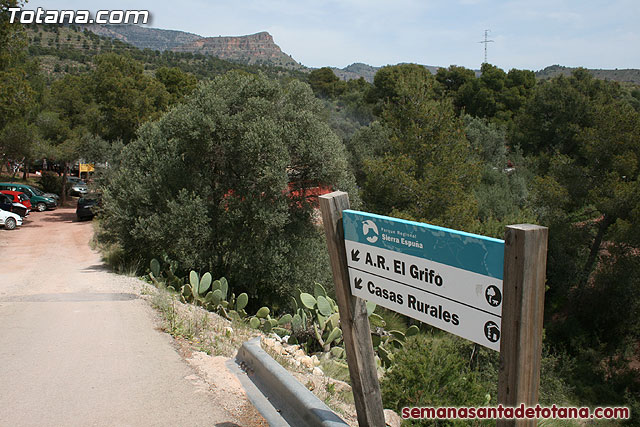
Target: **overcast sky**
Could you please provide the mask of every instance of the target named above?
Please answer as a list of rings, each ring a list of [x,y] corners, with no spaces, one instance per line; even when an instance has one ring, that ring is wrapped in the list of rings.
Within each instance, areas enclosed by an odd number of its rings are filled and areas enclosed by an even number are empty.
[[[460,65],[470,68],[479,68],[484,59],[484,30],[489,28],[488,61],[506,70],[513,68],[537,70],[555,64],[593,68],[640,68],[640,0],[508,0],[344,0],[340,1],[274,0],[268,1],[246,0],[180,0],[127,1],[117,0],[30,0],[24,8],[91,10],[140,9],[149,10],[152,16],[151,27],[186,31],[205,36],[245,35],[267,30],[282,50],[304,65],[312,67],[332,66],[343,67],[355,62],[362,62],[377,66],[407,62],[441,66]]]

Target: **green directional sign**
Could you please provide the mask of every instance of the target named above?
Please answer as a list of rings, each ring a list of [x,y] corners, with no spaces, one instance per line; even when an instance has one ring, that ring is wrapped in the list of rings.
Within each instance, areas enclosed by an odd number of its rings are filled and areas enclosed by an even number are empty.
[[[504,241],[431,225],[345,209],[342,214],[348,267],[352,294],[490,348],[499,351],[502,308],[502,281],[504,257]]]

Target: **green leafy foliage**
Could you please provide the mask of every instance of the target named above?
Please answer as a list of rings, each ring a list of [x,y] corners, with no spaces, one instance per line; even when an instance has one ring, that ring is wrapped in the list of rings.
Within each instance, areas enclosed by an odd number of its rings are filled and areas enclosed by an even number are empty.
[[[537,86],[523,107],[522,113],[515,118],[516,126],[513,132],[513,141],[517,144],[528,154],[532,153],[537,154],[542,153],[551,154],[557,151],[562,154],[573,154],[579,145],[575,138],[582,128],[591,126],[592,120],[596,117],[594,109],[597,105],[608,103],[620,94],[619,84],[594,79],[585,69],[579,69],[567,78],[562,76],[543,82]]]
[[[465,347],[460,345],[458,339],[451,337],[434,338],[423,335],[417,335],[407,339],[402,351],[395,352],[394,363],[386,373],[381,382],[381,388],[384,403],[399,412],[403,407],[426,406],[438,407],[443,406],[484,406],[495,400],[496,384],[491,381],[497,378],[484,379],[480,372],[470,367],[467,359],[463,353]],[[457,425],[452,422],[438,421],[438,425]]]
[[[457,112],[463,112],[475,117],[485,118],[506,125],[524,108],[536,83],[535,75],[532,71],[511,69],[508,73],[493,65],[485,63],[481,66],[480,76],[476,77],[474,72],[463,67],[452,66],[447,69],[440,69],[437,74],[436,79],[442,86],[443,95],[452,99]]]
[[[443,68],[439,69],[435,77],[445,94],[449,95],[454,94],[463,86],[475,80],[476,76],[474,71],[463,67],[453,65],[447,68]]]
[[[386,104],[390,103],[394,104],[405,103],[407,98],[412,96],[412,92],[418,97],[422,99],[432,98],[435,94],[434,89],[434,78],[426,68],[420,65],[414,64],[401,64],[399,65],[382,67],[375,75],[373,88],[368,92],[368,101],[376,105],[374,112],[380,116]]]
[[[317,116],[320,107],[307,86],[295,81],[283,86],[267,78],[231,73],[199,87],[187,103],[176,107],[157,122],[148,124],[140,130],[138,139],[126,146],[118,164],[112,168],[104,186],[104,229],[118,240],[132,256],[150,257],[155,253],[165,253],[186,268],[205,268],[231,277],[235,283],[242,283],[250,296],[260,296],[263,301],[278,305],[295,284],[313,279],[326,282],[329,274],[322,236],[313,224],[314,207],[306,199],[309,189],[322,185],[348,190],[355,195],[354,180],[348,169],[343,145]],[[121,188],[127,188],[136,195],[137,203],[132,203]]]
[[[310,72],[309,74],[308,81],[313,91],[317,96],[324,97],[335,97],[341,94],[346,88],[347,84],[339,79],[334,73],[332,69],[328,67],[324,67]]]
[[[541,216],[562,239],[552,239],[550,246],[550,257],[555,261],[549,265],[548,278],[555,287],[548,292],[552,303],[564,307],[571,313],[589,307],[579,302],[589,294],[601,292],[592,286],[592,281],[598,272],[596,265],[606,269],[609,263],[616,264],[615,257],[599,257],[605,240],[612,249],[617,247],[638,244],[633,233],[619,233],[621,229],[628,229],[628,223],[635,221],[639,204],[637,159],[640,159],[640,141],[637,136],[640,129],[640,115],[631,108],[613,104],[600,106],[593,126],[582,129],[575,139],[581,143],[572,155],[558,155],[550,160],[547,167],[548,173],[536,180],[534,189]],[[615,333],[598,338],[606,342],[620,338]],[[592,306],[590,316],[599,317],[600,310]],[[597,329],[583,332],[593,337]],[[622,323],[633,324],[633,320],[629,319]],[[567,325],[571,323],[571,315]]]
[[[384,107],[381,123],[390,133],[387,152],[379,157],[370,157],[364,161],[363,199],[370,210],[383,214],[459,228],[468,228],[474,221],[476,213],[476,202],[469,190],[477,180],[477,168],[470,155],[469,145],[462,130],[462,122],[456,117],[450,102],[433,100],[433,78],[414,68],[398,66],[398,70],[391,66],[377,91],[387,102]],[[400,75],[395,81],[391,78],[396,74]]]
[[[144,74],[142,64],[130,58],[115,54],[106,54],[95,57],[94,61],[96,65],[95,71],[91,75],[91,84],[101,112],[106,120],[106,124],[103,135],[105,139],[113,141],[119,139],[126,143],[132,140],[138,127],[147,120],[157,117],[159,113],[165,110],[168,104],[169,95],[164,85],[155,79]]]
[[[606,401],[619,403],[625,399],[639,400],[640,396],[639,382],[628,379],[635,374],[629,359],[637,350],[637,316],[631,314],[636,308],[638,282],[637,237],[630,224],[637,224],[639,207],[638,162],[640,155],[640,117],[633,107],[622,100],[615,100],[620,90],[615,83],[596,81],[584,70],[577,70],[570,78],[559,77],[538,87],[519,121],[530,142],[525,148],[538,154],[529,154],[538,175],[533,179],[531,198],[533,209],[542,224],[550,227],[547,275],[548,289],[545,302],[547,342],[556,350],[567,352],[575,368],[565,371],[565,380],[575,386],[575,392],[581,400],[594,403]],[[628,305],[631,311],[617,309],[621,304]]]
[[[509,150],[504,127],[489,122],[484,119],[465,116],[465,133],[470,143],[472,152],[481,166],[480,179],[474,190],[474,194],[478,203],[478,227],[471,231],[498,238],[503,238],[505,226],[511,224],[536,222],[536,218],[527,205],[528,190],[527,183],[531,174],[526,167],[525,162],[521,154],[513,149]]]
[[[155,77],[159,82],[163,84],[166,90],[169,94],[168,104],[171,105],[181,102],[194,91],[197,85],[197,79],[194,75],[187,73],[176,67],[161,67],[155,71]]]
[[[26,72],[20,68],[17,67],[4,70],[0,69],[0,128],[6,126],[11,120],[18,119],[29,111],[33,106],[35,93],[28,81]]]
[[[39,90],[44,79],[38,73],[37,63],[27,56],[26,48],[27,40],[25,32],[21,25],[9,23],[10,14],[7,10],[12,7],[22,7],[25,2],[18,0],[0,0],[0,7],[0,171],[7,162],[26,163],[38,154],[37,137],[33,123],[34,116],[37,114]],[[14,177],[17,171],[13,171]]]
[[[374,121],[368,126],[362,127],[345,143],[349,153],[350,163],[358,184],[362,186],[366,182],[365,163],[383,157],[385,153],[389,151],[391,147],[390,139],[392,134],[391,130],[379,121]]]
[[[59,193],[62,186],[62,177],[55,173],[51,172],[44,172],[38,182],[40,188],[45,192],[55,193]]]

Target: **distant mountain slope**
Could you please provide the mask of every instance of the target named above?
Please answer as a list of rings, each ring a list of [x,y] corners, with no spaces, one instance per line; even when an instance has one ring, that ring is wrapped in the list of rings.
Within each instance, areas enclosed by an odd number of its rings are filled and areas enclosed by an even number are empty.
[[[158,29],[129,24],[123,25],[104,25],[92,24],[83,26],[90,31],[98,35],[114,38],[130,44],[140,49],[147,48],[160,51],[169,50],[176,47],[202,38],[202,36],[181,31]]]
[[[346,81],[354,79],[358,79],[362,77],[369,82],[373,82],[374,77],[377,72],[381,67],[375,67],[367,64],[361,63],[355,63],[341,69],[339,68],[332,67],[334,74],[341,79]]]
[[[640,69],[617,69],[613,70],[601,69],[587,69],[595,78],[626,83],[640,84]],[[333,67],[334,74],[341,79],[346,81],[362,77],[369,82],[373,82],[374,76],[381,67],[375,67],[367,64],[359,63],[355,63],[341,69]],[[568,76],[578,68],[553,65],[536,72],[535,73],[537,79],[547,79],[562,75]],[[436,74],[438,69],[447,67],[429,66],[425,66],[432,74]],[[474,70],[478,78],[481,74],[479,70]]]
[[[176,52],[187,52],[205,54],[215,56],[222,59],[241,62],[251,64],[268,64],[275,65],[287,68],[299,69],[303,67],[288,55],[284,53],[274,41],[272,36],[267,32],[262,32],[244,36],[225,36],[202,38],[170,49]]]
[[[587,69],[595,78],[620,82],[625,82],[629,83],[640,84],[640,69],[616,69],[612,70],[602,69]],[[573,67],[568,67],[557,65],[552,65],[534,73],[538,79],[546,79],[561,75],[569,76],[577,68]]]
[[[166,50],[162,52],[147,49],[142,50],[123,41],[119,34],[113,33],[109,36],[101,36],[79,26],[30,24],[26,28],[29,55],[37,59],[44,74],[53,81],[67,74],[81,74],[94,68],[93,60],[96,55],[108,53],[126,54],[144,65],[145,72],[152,73],[160,67],[177,67],[202,79],[208,79],[231,70],[240,70],[250,73],[263,73],[274,78],[294,78],[306,81],[306,74],[300,70],[287,69],[270,65],[252,65],[228,61],[215,57],[189,53],[185,54]]]

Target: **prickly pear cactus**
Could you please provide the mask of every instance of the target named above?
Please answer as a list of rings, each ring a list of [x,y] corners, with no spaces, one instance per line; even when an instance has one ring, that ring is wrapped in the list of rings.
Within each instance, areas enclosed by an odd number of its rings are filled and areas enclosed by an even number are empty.
[[[198,291],[200,295],[205,295],[209,289],[211,285],[212,281],[212,277],[210,273],[206,272],[202,277],[199,282]]]
[[[160,264],[158,260],[154,258],[150,261],[150,269],[152,274],[157,278],[161,277],[160,276]]]
[[[236,310],[239,311],[243,310],[247,305],[248,303],[248,295],[245,293],[243,293],[238,296],[236,303]]]

